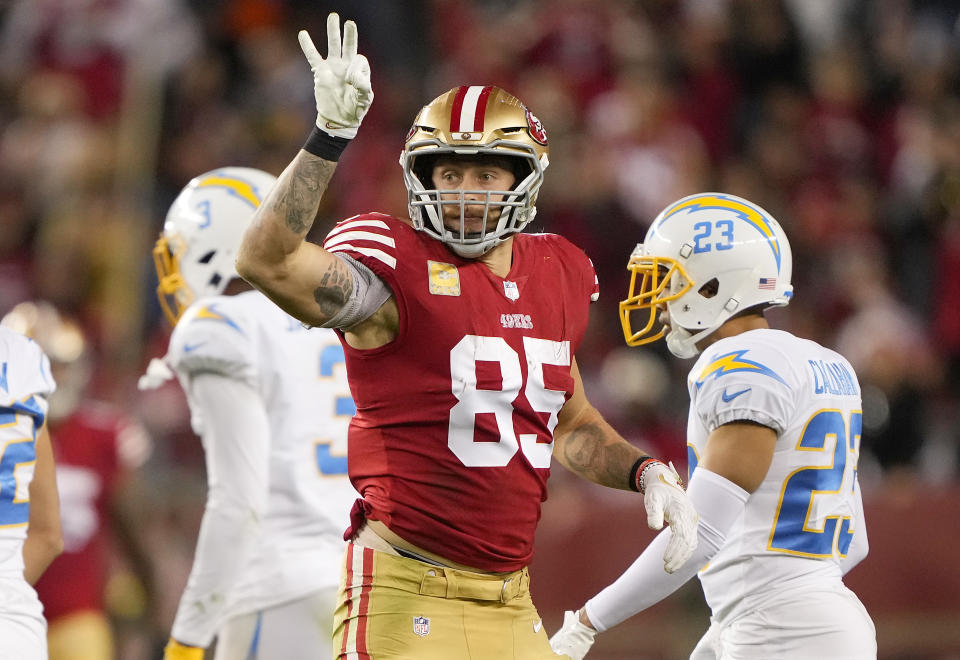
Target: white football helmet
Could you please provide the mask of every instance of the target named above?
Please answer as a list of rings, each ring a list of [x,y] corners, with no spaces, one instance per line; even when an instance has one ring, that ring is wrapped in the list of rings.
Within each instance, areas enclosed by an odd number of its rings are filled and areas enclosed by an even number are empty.
[[[520,100],[497,86],[461,86],[448,91],[422,108],[408,133],[400,160],[408,193],[408,209],[415,228],[444,243],[457,254],[466,258],[477,258],[521,230],[536,216],[535,203],[548,162],[547,135],[541,123]],[[515,184],[511,190],[467,190],[442,192],[434,187],[431,177],[433,157],[442,154],[470,156],[489,155],[509,158],[514,164]],[[484,230],[478,234],[466,233],[463,216],[466,194],[482,196],[484,206]],[[443,225],[443,206],[460,206],[460,230],[451,230]],[[501,213],[495,228],[486,230],[486,219],[492,207],[500,207]],[[502,197],[501,201],[493,200],[493,196]]]
[[[276,181],[276,177],[261,170],[242,167],[225,167],[196,176],[179,194],[167,213],[163,230],[153,249],[153,254],[159,282],[157,294],[165,314],[174,326],[189,305],[198,298],[220,294],[234,277],[238,277],[234,264],[243,235],[259,205]]]
[[[718,193],[702,193],[685,197],[664,209],[651,224],[642,244],[638,244],[631,255],[627,268],[631,275],[628,298],[620,302],[620,315],[626,341],[631,347],[652,342],[667,334],[668,349],[678,357],[689,358],[698,354],[696,343],[712,333],[732,316],[749,308],[787,305],[792,297],[792,256],[789,242],[776,219],[757,205],[736,196]],[[659,306],[664,306],[669,314],[669,333],[658,322]],[[645,322],[640,330],[633,330],[631,318],[637,311]]]

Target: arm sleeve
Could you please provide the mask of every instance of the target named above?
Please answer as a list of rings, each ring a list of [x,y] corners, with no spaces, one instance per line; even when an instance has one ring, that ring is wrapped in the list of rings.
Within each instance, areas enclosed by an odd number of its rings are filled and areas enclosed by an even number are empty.
[[[200,373],[190,379],[188,397],[191,408],[199,407],[205,421],[202,439],[205,451],[208,480],[208,495],[188,584],[180,600],[171,636],[185,645],[208,647],[222,621],[225,608],[229,603],[229,590],[235,583],[258,539],[259,523],[266,510],[268,495],[269,426],[266,411],[259,396],[247,383],[210,373]]]
[[[849,547],[846,555],[840,558],[840,565],[843,575],[845,575],[866,557],[869,550],[869,546],[862,500],[862,495],[858,479],[855,483],[856,493],[855,501],[856,501],[855,517],[856,525],[853,538]]]
[[[702,467],[698,467],[689,484],[687,492],[699,514],[697,549],[685,565],[671,575],[663,569],[663,554],[671,532],[667,528],[654,539],[637,559],[617,580],[586,603],[587,616],[598,631],[603,632],[667,597],[693,577],[716,553],[724,543],[728,532],[742,515],[749,493],[725,478]]]
[[[352,275],[354,286],[351,295],[339,312],[320,327],[333,328],[349,328],[365,320],[371,316],[389,299],[392,294],[391,288],[367,266],[346,254],[340,253],[333,253],[335,257],[344,263],[349,269]]]

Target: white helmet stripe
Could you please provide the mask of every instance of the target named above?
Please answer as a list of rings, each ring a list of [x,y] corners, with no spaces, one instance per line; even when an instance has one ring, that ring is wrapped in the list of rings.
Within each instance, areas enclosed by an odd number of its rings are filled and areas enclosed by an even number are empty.
[[[478,132],[483,130],[483,123],[486,107],[486,102],[491,88],[482,86],[469,86],[463,95],[458,124],[453,128],[457,132]]]

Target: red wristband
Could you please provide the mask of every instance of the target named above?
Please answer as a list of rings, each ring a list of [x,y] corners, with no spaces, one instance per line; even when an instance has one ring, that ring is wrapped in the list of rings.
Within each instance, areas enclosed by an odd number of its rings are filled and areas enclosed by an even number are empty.
[[[661,463],[663,462],[649,456],[641,456],[634,464],[631,470],[629,484],[630,488],[637,492],[644,493],[643,480],[643,472],[651,465],[655,463]]]

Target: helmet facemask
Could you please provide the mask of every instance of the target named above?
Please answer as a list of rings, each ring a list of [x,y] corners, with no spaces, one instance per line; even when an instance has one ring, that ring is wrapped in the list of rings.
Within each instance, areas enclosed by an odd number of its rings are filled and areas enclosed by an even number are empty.
[[[173,326],[186,310],[196,299],[196,295],[190,287],[180,270],[180,259],[178,255],[182,255],[186,248],[184,240],[178,235],[161,235],[156,242],[152,252],[158,279],[157,296],[163,312]]]
[[[508,155],[497,149],[500,145],[478,149],[473,153],[467,153],[463,150],[436,146],[428,152],[409,154],[410,166],[403,169],[407,184],[409,210],[415,228],[442,242],[459,255],[466,258],[476,258],[525,228],[537,215],[534,203],[543,180],[543,168],[532,152],[527,155]],[[488,157],[514,174],[515,180],[511,188],[499,190],[483,189],[459,189],[445,190],[436,188],[431,178],[433,165],[445,156],[483,163]],[[480,232],[468,232],[465,219],[467,206],[483,206],[482,226]],[[444,222],[444,208],[457,207],[460,220],[459,228],[449,228]],[[492,209],[498,209],[500,214],[494,227],[488,226]],[[523,150],[523,145],[513,144],[510,149]]]
[[[631,273],[628,297],[619,303],[619,310],[626,343],[630,346],[639,346],[659,340],[666,334],[666,329],[658,318],[662,306],[679,298],[688,292],[694,284],[680,263],[673,259],[666,257],[645,256],[643,245],[639,244],[633,251],[627,269]],[[639,329],[634,329],[633,320],[636,316],[640,318],[644,326]]]

